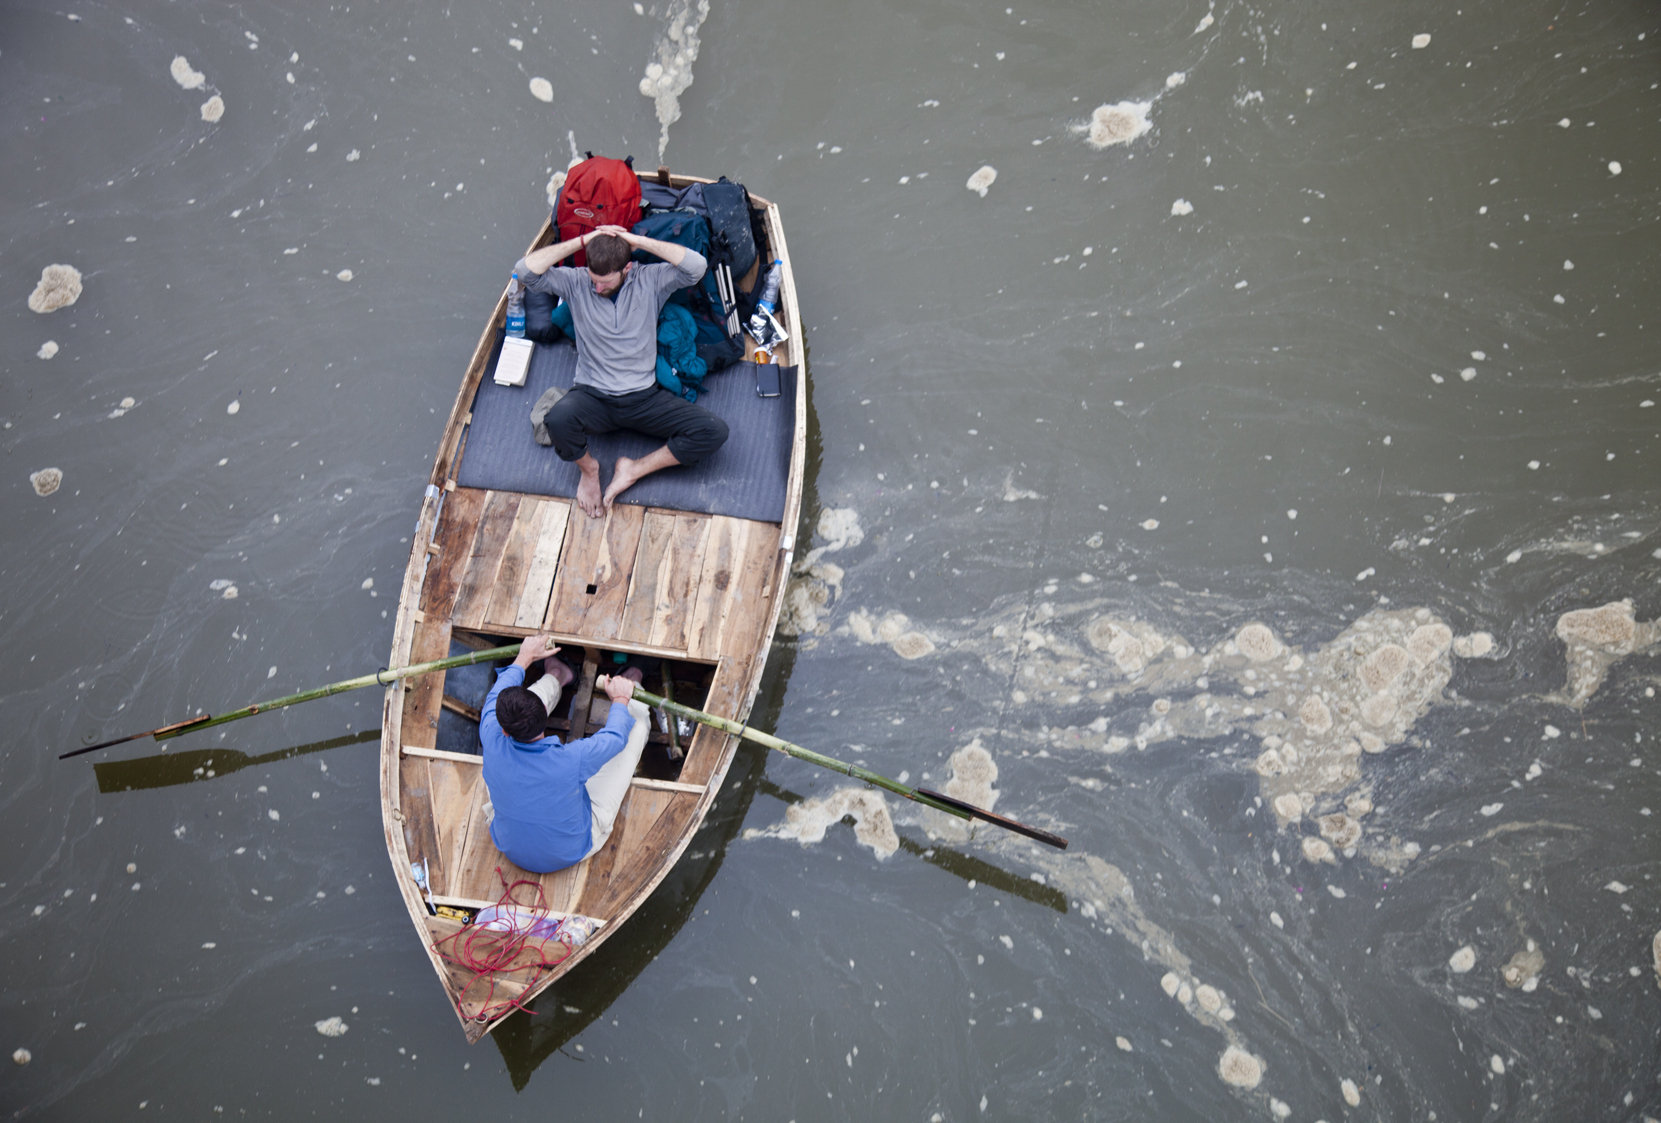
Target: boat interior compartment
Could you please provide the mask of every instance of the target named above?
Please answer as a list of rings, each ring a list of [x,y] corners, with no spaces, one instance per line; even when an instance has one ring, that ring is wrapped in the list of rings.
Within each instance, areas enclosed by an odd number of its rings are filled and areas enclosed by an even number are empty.
[[[564,686],[543,730],[563,742],[592,735],[605,725],[611,704],[596,684],[598,675],[618,673],[629,666],[640,669],[643,688],[694,708],[703,708],[715,668],[710,664],[609,650],[603,646],[566,643],[556,656],[573,671],[573,680]],[[480,753],[479,715],[503,661],[451,668],[445,673],[436,743],[437,750],[462,754]],[[653,711],[646,747],[636,774],[658,780],[677,780],[696,726],[684,718],[673,720],[661,711]],[[519,637],[452,631],[451,656],[514,643]],[[527,686],[543,676],[542,666],[534,663],[527,675]]]

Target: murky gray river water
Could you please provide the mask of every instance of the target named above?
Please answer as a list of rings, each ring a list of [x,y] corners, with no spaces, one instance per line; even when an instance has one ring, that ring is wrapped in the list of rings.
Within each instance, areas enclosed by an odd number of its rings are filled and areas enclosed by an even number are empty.
[[[742,753],[717,811],[664,891],[571,980],[485,1043],[467,1048],[391,886],[378,812],[372,690],[180,740],[158,761],[151,741],[60,764],[65,749],[380,667],[423,476],[486,308],[546,211],[545,182],[581,148],[657,161],[661,124],[639,86],[675,15],[657,5],[11,3],[0,9],[0,480],[0,729],[0,1044],[29,1061],[0,1067],[0,1112],[30,1118],[458,1118],[1630,1120],[1661,1114],[1656,616],[1661,615],[1661,321],[1661,22],[1650,5],[1465,4],[723,4],[687,18],[701,43],[663,154],[675,169],[733,176],[783,206],[810,341],[813,438],[797,636],[779,641],[756,723],[914,783],[949,778],[1073,842],[1064,856],[983,831],[971,840],[799,763]],[[29,291],[58,262],[83,277],[74,305],[37,314]]]

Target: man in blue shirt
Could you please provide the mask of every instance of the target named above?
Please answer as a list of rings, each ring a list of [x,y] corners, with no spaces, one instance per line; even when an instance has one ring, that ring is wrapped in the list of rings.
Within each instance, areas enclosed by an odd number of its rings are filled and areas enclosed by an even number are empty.
[[[640,479],[665,467],[698,462],[720,448],[729,435],[725,421],[659,386],[657,379],[657,331],[662,308],[673,291],[700,282],[708,266],[705,257],[685,247],[635,234],[619,226],[602,226],[596,231],[533,251],[516,263],[515,272],[528,290],[560,296],[569,304],[576,331],[577,362],[573,388],[547,414],[545,424],[559,458],[575,462],[580,474],[576,500],[590,517],[601,517],[622,492]],[[667,442],[641,459],[618,457],[610,484],[601,490],[599,464],[588,449],[588,435],[630,428]],[[554,266],[581,248],[586,252],[586,269]],[[661,262],[637,265],[630,256],[635,248],[660,258]]]
[[[554,656],[558,649],[550,636],[527,637],[515,662],[500,672],[483,708],[480,723],[484,777],[494,810],[490,837],[512,862],[533,873],[548,873],[574,864],[593,854],[607,841],[645,744],[648,726],[645,705],[630,700],[639,677],[602,676],[597,683],[612,702],[606,726],[593,736],[565,743],[543,733],[549,710],[573,672]],[[524,686],[526,670],[538,659],[546,659],[547,674],[529,689]]]

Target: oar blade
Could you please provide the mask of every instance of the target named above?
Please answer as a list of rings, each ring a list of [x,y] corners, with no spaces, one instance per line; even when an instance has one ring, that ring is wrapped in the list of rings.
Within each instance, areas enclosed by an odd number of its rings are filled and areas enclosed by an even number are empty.
[[[1068,840],[1058,835],[1032,827],[930,789],[918,787],[917,791],[920,795],[958,809],[975,818],[991,823],[1061,850],[1068,849]]]

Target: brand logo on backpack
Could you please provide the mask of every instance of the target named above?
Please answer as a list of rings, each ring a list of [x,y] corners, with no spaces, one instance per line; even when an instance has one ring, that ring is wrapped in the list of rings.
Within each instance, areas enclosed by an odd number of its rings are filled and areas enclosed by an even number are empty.
[[[580,207],[574,207],[571,213],[575,216],[586,219],[593,219],[597,217],[595,211]]]

